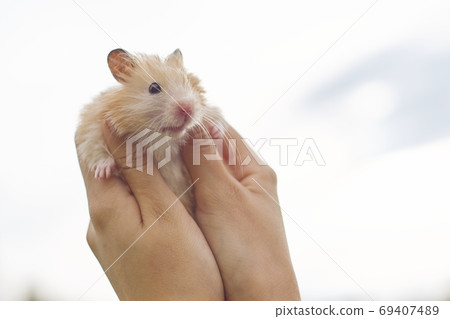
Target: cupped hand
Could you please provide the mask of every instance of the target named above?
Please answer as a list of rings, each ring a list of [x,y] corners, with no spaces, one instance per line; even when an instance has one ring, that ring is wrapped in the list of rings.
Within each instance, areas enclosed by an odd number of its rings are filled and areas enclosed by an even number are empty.
[[[300,300],[300,295],[296,278],[290,258],[281,212],[277,197],[276,176],[273,170],[266,165],[260,165],[255,154],[249,150],[238,133],[232,128],[228,126],[227,135],[235,143],[228,143],[226,138],[221,155],[215,145],[196,147],[194,139],[184,147],[184,160],[193,179],[199,179],[194,186],[197,205],[195,219],[206,238],[216,259],[222,277],[226,300]],[[215,154],[219,160],[207,159],[209,154]],[[196,136],[196,138],[205,138],[205,136]],[[200,163],[195,162],[200,157]]]
[[[155,168],[153,176],[125,166],[125,140],[114,135],[105,123],[104,135],[108,149],[115,159],[116,166],[120,168],[124,180],[116,176],[98,181],[84,164],[80,164],[86,187],[91,220],[87,235],[88,242],[115,290],[120,300],[224,300],[223,286],[218,267],[208,244],[199,228],[175,195],[168,187]]]

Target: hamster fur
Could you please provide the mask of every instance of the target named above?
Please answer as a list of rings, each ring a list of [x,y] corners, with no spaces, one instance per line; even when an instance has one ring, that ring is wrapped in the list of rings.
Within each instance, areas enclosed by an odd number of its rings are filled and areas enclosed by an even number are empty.
[[[200,80],[184,68],[182,54],[178,49],[164,59],[156,55],[138,54],[131,54],[121,49],[115,49],[108,54],[108,65],[113,75],[120,85],[104,91],[82,110],[78,127],[75,135],[75,139],[80,160],[89,168],[89,173],[100,179],[110,178],[113,174],[120,175],[113,158],[105,144],[102,131],[105,119],[116,134],[126,138],[139,133],[146,129],[172,138],[165,145],[170,146],[171,160],[159,169],[162,176],[175,195],[179,196],[188,189],[192,182],[180,153],[180,148],[185,142],[192,130],[206,128],[203,122],[213,127],[213,138],[219,138],[223,127],[223,119],[219,109],[208,105],[204,96],[205,91],[200,85]],[[196,210],[192,187],[180,200],[191,214]],[[158,147],[153,154],[157,163],[166,157],[165,151],[167,147]],[[154,143],[150,142],[145,147],[149,147]]]

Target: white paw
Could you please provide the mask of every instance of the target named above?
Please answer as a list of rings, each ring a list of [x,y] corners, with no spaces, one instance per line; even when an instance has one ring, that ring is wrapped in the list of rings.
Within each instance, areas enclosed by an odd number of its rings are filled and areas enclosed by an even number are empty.
[[[113,173],[115,169],[115,163],[113,158],[112,157],[108,157],[98,162],[93,166],[94,176],[97,179],[108,179]]]

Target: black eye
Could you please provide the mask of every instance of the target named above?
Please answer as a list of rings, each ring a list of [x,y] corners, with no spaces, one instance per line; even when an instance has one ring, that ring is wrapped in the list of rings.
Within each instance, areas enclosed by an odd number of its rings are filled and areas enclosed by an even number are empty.
[[[155,82],[153,83],[149,86],[149,92],[152,94],[157,94],[161,92],[161,88],[159,84]]]

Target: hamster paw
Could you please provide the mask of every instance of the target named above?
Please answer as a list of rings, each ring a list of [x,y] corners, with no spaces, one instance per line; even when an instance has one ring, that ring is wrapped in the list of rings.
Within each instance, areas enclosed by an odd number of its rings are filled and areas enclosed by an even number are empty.
[[[112,157],[108,157],[98,162],[93,166],[94,176],[97,179],[106,179],[110,178],[113,173],[115,169],[115,163],[113,158]]]

